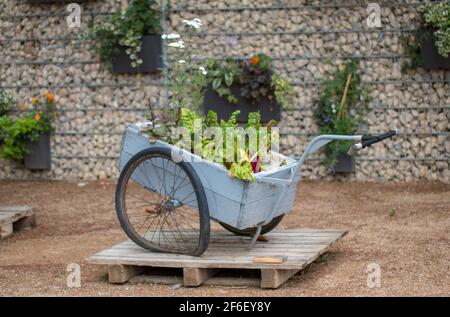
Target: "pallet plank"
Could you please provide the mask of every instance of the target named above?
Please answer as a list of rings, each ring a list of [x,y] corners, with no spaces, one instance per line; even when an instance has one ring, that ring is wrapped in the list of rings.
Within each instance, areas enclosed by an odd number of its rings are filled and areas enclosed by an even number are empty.
[[[0,226],[0,239],[3,239],[8,237],[12,235],[13,233],[13,224],[11,223],[5,223]]]
[[[301,268],[297,269],[261,269],[261,288],[277,288],[291,277],[300,271]]]
[[[108,274],[109,282],[114,283],[124,283],[135,276],[141,274],[145,269],[145,267],[134,266],[124,265],[108,265]]]
[[[214,275],[219,271],[218,269],[198,268],[183,268],[183,277],[184,285],[187,286],[198,286],[202,284],[202,283]]]

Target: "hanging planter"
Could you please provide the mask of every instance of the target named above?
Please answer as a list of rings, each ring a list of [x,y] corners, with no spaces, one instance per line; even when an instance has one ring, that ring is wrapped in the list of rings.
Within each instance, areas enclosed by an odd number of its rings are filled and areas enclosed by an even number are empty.
[[[162,52],[161,35],[159,34],[155,34],[153,35],[147,35],[142,37],[141,48],[139,53],[137,54],[138,58],[143,62],[135,67],[132,66],[132,61],[129,56],[126,52],[126,48],[120,46],[119,52],[114,57],[112,61],[112,73],[126,73],[130,74],[143,73],[150,73],[158,70],[162,68],[161,56]]]
[[[450,54],[447,58],[440,55],[437,48],[435,44],[435,40],[434,31],[436,30],[431,29],[427,29],[423,28],[420,32],[422,40],[421,45],[420,52],[423,63],[424,69],[450,69]]]
[[[51,168],[50,145],[50,134],[53,129],[53,124],[56,117],[55,97],[52,93],[47,92],[38,97],[30,99],[31,105],[29,108],[26,104],[22,104],[18,107],[24,112],[17,118],[13,119],[4,117],[0,117],[0,137],[4,136],[4,143],[0,148],[0,157],[24,162],[25,167],[31,170],[46,170]]]
[[[414,69],[418,67],[423,67],[428,70],[437,69],[441,69],[446,70],[450,69],[450,43],[449,39],[450,27],[450,3],[444,1],[437,3],[428,3],[419,9],[420,15],[420,27],[413,35],[403,38],[405,50],[410,55],[410,59],[403,61],[402,70],[406,71]]]
[[[160,12],[153,8],[157,5],[156,0],[130,0],[125,10],[120,9],[115,12],[109,17],[108,23],[93,24],[82,38],[92,40],[97,44],[95,47],[98,51],[101,64],[113,73],[126,73],[131,74],[152,72],[161,68],[161,56],[162,48],[160,32]]]
[[[318,98],[315,102],[316,108],[314,114],[316,121],[319,126],[321,134],[354,134],[363,121],[364,116],[362,115],[366,106],[370,99],[368,89],[361,86],[361,76],[358,71],[359,65],[359,60],[353,60],[340,67],[337,68],[333,79],[323,81],[321,90]],[[350,173],[355,171],[355,160],[354,156],[348,156],[347,151],[352,145],[351,141],[339,142],[329,142],[325,147],[325,158],[324,163],[333,171],[337,173]]]
[[[355,157],[354,155],[350,156],[345,153],[339,153],[336,158],[336,162],[332,167],[333,171],[336,173],[350,173],[355,172]]]
[[[220,61],[213,59],[208,62],[207,67],[204,71],[206,78],[205,95],[203,106],[205,114],[210,110],[215,111],[218,115],[219,119],[226,119],[236,110],[242,111],[237,121],[244,123],[250,112],[260,112],[261,116],[261,121],[265,123],[271,120],[280,121],[280,116],[281,107],[287,108],[292,105],[295,95],[293,88],[289,82],[274,71],[271,59],[267,56],[263,54],[258,54],[247,60],[239,62],[232,60]]]
[[[37,140],[32,142],[28,141],[26,145],[27,147],[28,153],[24,155],[24,164],[27,169],[32,170],[49,170],[51,167],[50,141],[50,136],[48,132],[39,136]]]
[[[240,85],[233,85],[231,88],[232,93],[237,99],[237,104],[230,103],[226,97],[220,97],[210,84],[206,89],[204,101],[204,111],[206,115],[209,110],[211,110],[217,113],[219,120],[224,119],[225,120],[230,117],[233,111],[240,110],[241,112],[237,122],[246,122],[245,118],[247,118],[250,112],[260,112],[262,122],[266,123],[272,120],[280,121],[280,106],[275,99],[263,98],[258,103],[254,103],[249,99],[242,96],[240,92]]]

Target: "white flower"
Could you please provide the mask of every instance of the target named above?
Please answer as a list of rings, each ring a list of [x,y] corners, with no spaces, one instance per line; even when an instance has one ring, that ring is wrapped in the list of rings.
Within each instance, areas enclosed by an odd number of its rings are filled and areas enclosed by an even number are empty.
[[[202,73],[203,75],[207,75],[207,72],[205,68],[201,66],[200,65],[199,69]]]
[[[181,37],[180,34],[175,33],[172,33],[168,34],[164,34],[162,35],[162,39],[177,39]]]
[[[187,62],[184,60],[178,60],[178,63],[183,64]]]
[[[183,20],[183,24],[184,23],[188,26],[190,26],[196,29],[198,29],[202,26],[202,22],[199,18],[195,18],[191,20]]]
[[[178,48],[185,48],[184,42],[181,40],[180,40],[176,42],[169,43],[168,46]]]
[[[333,114],[334,113],[336,113],[336,108],[335,104],[332,104],[331,106]]]

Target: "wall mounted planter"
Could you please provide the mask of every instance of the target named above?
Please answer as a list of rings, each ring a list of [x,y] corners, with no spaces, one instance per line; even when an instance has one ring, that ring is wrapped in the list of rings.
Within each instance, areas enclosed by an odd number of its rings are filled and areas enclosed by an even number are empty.
[[[259,111],[261,115],[261,122],[269,122],[272,118],[278,122],[280,121],[280,106],[275,99],[271,100],[267,98],[262,99],[259,104],[253,104],[248,99],[241,96],[239,85],[233,85],[231,88],[233,94],[237,97],[238,101],[235,105],[229,102],[226,97],[221,97],[213,90],[211,85],[208,85],[205,95],[203,107],[205,115],[210,109],[217,113],[219,120],[222,119],[226,120],[230,117],[231,113],[237,110],[241,111],[240,115],[238,118],[238,122],[243,123],[247,122],[248,114],[251,112],[255,112]]]
[[[47,134],[42,134],[39,139],[34,142],[28,142],[28,147],[31,153],[24,155],[24,164],[27,169],[34,170],[49,170],[51,167],[50,141],[50,136],[47,132]]]
[[[432,29],[420,29],[422,41],[421,46],[421,55],[425,70],[426,69],[450,69],[450,56],[446,58],[442,56],[438,53],[437,49],[434,43],[435,39]]]
[[[139,67],[133,68],[129,57],[125,52],[125,48],[121,48],[118,54],[113,58],[112,65],[112,69],[113,73],[124,73],[129,74],[144,73],[148,73],[156,71],[162,67],[162,63],[161,58],[162,51],[161,34],[156,34],[152,35],[143,36],[141,50],[138,56],[144,61]]]
[[[345,153],[340,153],[337,158],[337,162],[336,163],[333,167],[333,171],[336,173],[351,173],[355,171],[355,157],[354,155],[350,156]]]

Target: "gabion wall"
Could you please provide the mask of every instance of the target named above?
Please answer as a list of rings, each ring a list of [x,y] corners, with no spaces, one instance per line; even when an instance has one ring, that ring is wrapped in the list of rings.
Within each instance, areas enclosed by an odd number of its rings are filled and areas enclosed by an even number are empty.
[[[364,83],[370,87],[372,99],[368,116],[368,131],[374,133],[400,128],[402,136],[360,152],[357,161],[356,173],[345,177],[349,179],[384,181],[438,180],[445,182],[450,181],[449,162],[450,72],[417,70],[407,73],[401,73],[401,65],[406,56],[400,38],[413,32],[419,1],[380,1],[382,28],[369,28],[366,24],[368,1],[246,0],[171,0],[164,31],[177,30],[182,20],[197,17],[203,20],[202,34],[195,37],[195,55],[200,58],[229,56],[244,57],[261,52],[271,56],[278,71],[290,78],[298,92],[298,97],[292,109],[283,111],[281,125],[283,153],[294,156],[300,156],[307,143],[319,131],[313,120],[313,101],[317,96],[321,80],[330,76],[338,66],[351,57],[360,57]],[[99,22],[116,9],[114,0],[93,0],[82,4],[82,29],[69,29],[66,23],[66,5],[32,5],[22,0],[2,0],[0,4],[1,57],[0,86],[13,91],[21,102],[48,89],[55,93],[60,114],[52,140],[52,170],[47,172],[30,172],[24,169],[21,163],[0,160],[0,178],[29,179],[101,179],[118,177],[117,169],[121,135],[126,125],[144,119],[149,107],[161,107],[164,94],[162,75],[112,75],[98,63],[98,57],[88,41],[74,46],[72,42],[86,28],[89,21]],[[331,179],[335,176],[321,164],[321,155],[312,157],[302,169],[303,177],[309,179]]]

